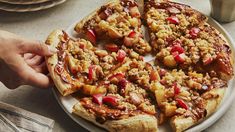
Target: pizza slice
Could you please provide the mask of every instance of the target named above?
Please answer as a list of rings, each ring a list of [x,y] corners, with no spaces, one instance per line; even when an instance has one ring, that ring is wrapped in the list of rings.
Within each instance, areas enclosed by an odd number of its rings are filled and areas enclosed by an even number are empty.
[[[90,96],[82,97],[80,92],[78,97],[79,101],[73,108],[73,113],[80,116],[109,131],[157,131],[157,116],[158,114],[154,96],[149,90],[149,84],[150,78],[148,73],[152,70],[149,65],[142,60],[137,57],[134,59],[125,58],[125,62],[121,66],[117,67],[111,71],[106,76],[102,81],[107,90],[105,94],[94,94]]]
[[[175,69],[171,71],[166,70],[158,67],[158,72],[156,73],[160,77],[159,80],[153,81],[151,83],[151,91],[155,93],[156,100],[161,112],[160,121],[159,123],[162,123],[169,119],[173,130],[178,132],[183,131],[199,123],[216,111],[222,100],[227,86],[227,82],[215,77],[212,77],[207,74],[206,75],[193,71],[186,73],[181,70],[177,70]]]
[[[128,80],[129,76],[128,71],[137,64],[145,66],[143,61],[137,53],[129,49],[120,49],[116,52],[112,52],[98,49],[94,47],[89,41],[82,39],[73,40],[64,32],[60,30],[56,30],[50,34],[46,42],[48,45],[58,49],[58,53],[47,59],[48,68],[55,85],[63,96],[70,95],[74,92],[73,97],[77,98],[79,102],[73,106],[73,113],[102,127],[110,131],[157,131],[157,120],[156,116],[157,114],[153,99],[149,92],[145,89],[134,83]],[[130,54],[126,55],[126,52],[131,52]]]
[[[49,35],[46,41],[46,44],[59,50],[59,52],[48,58],[46,58],[47,66],[51,76],[54,82],[60,93],[64,96],[68,95],[76,91],[82,86],[84,81],[81,81],[84,79],[82,75],[80,78],[76,79],[73,78],[70,73],[74,72],[72,70],[73,66],[74,68],[74,62],[70,60],[73,59],[74,59],[71,55],[68,50],[67,50],[69,41],[71,42],[71,40],[69,40],[68,36],[66,33],[60,30],[55,30]],[[84,40],[85,43],[83,44],[89,44]],[[69,64],[68,63],[69,61],[73,62]],[[80,81],[75,81],[77,80],[82,80]],[[68,68],[69,66],[69,70]]]
[[[98,41],[108,41],[115,42],[120,45],[124,45],[128,47],[141,54],[146,54],[150,52],[151,48],[149,44],[144,40],[143,36],[144,36],[141,29],[141,16],[138,7],[137,3],[133,0],[115,0],[103,6],[99,9],[95,11],[87,17],[85,18],[76,25],[75,30],[78,34],[82,34],[84,36],[94,44]]]
[[[101,86],[98,90],[93,90],[89,86],[97,83],[100,78],[104,78],[105,72],[105,68],[101,68],[100,62],[99,58],[101,58],[108,54],[108,52],[101,50],[96,49],[90,42],[83,39],[79,39],[75,40],[71,39],[66,33],[61,30],[56,30],[51,33],[47,39],[46,44],[57,49],[58,49],[58,53],[46,59],[48,68],[51,76],[57,88],[63,96],[69,95],[79,90],[84,87],[88,87],[89,91],[84,89],[84,92],[89,93],[103,93],[107,90]],[[106,63],[105,59],[101,63]],[[111,62],[109,65],[112,66]]]
[[[142,59],[142,56],[130,49],[125,49],[127,48],[120,49],[114,44],[110,44],[106,45],[107,50],[102,50],[95,47],[90,42],[83,39],[79,39],[75,40],[70,38],[66,33],[61,30],[56,30],[51,33],[47,39],[46,44],[57,49],[58,49],[58,53],[46,59],[49,71],[54,81],[57,88],[58,88],[62,95],[66,96],[77,91],[86,84],[92,85],[96,85],[101,79],[101,81],[112,71],[118,69],[122,70],[128,60],[134,59],[138,60]]]
[[[148,1],[145,6],[145,17],[150,36],[151,41],[151,45],[156,53],[156,60],[165,66],[169,68],[178,68],[186,70],[190,70],[193,69],[202,72],[210,72],[210,76],[219,76],[226,80],[228,80],[232,77],[233,73],[231,51],[228,43],[221,33],[207,23],[207,18],[199,12],[193,9],[186,5],[181,4],[172,2],[164,2]]]
[[[125,78],[123,78],[117,82],[117,81],[121,75],[120,74],[115,74],[113,78],[108,85],[108,87],[106,83],[107,90],[108,89],[106,94],[95,94],[91,96],[83,97],[81,98],[77,97],[79,100],[77,104],[73,108],[73,113],[88,120],[101,127],[109,131],[149,131],[156,132],[158,127],[157,122],[155,106],[153,105],[147,92],[143,89],[130,82],[126,82]]]

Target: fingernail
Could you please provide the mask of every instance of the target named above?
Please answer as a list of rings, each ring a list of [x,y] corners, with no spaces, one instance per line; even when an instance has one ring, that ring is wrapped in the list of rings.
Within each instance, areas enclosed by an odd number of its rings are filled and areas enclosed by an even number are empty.
[[[54,54],[55,53],[59,52],[58,51],[56,48],[49,46],[48,46],[49,51]]]

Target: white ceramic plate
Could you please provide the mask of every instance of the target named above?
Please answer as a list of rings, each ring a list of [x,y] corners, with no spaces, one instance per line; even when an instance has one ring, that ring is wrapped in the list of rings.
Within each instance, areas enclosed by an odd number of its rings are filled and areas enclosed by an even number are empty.
[[[12,4],[24,4],[22,5],[27,4],[35,4],[42,3],[48,1],[52,1],[50,0],[0,0],[0,2],[2,2]]]
[[[196,132],[204,130],[210,126],[214,123],[227,111],[235,96],[235,91],[234,87],[235,85],[235,81],[234,76],[230,81],[224,97],[222,102],[220,106],[215,113],[202,122],[192,127],[187,130],[189,132]],[[77,116],[72,114],[72,109],[73,105],[77,102],[77,100],[71,96],[66,97],[62,97],[55,87],[54,89],[53,87],[53,92],[56,98],[60,105],[69,116],[77,123],[83,127],[90,131],[102,132],[106,131],[104,129],[100,128],[93,124]],[[216,22],[216,21],[209,17],[208,23],[214,27],[224,35],[231,47],[232,51],[232,56],[235,56],[235,51],[234,53],[235,45],[230,35],[225,31],[221,25]],[[69,35],[75,38],[76,38],[76,34],[74,30],[73,30],[76,23],[75,23],[71,25],[66,31]],[[170,126],[166,125],[164,125],[159,128],[161,132],[171,131]],[[80,21],[81,20],[77,20],[76,22]]]
[[[2,10],[12,12],[29,12],[41,10],[50,8],[63,3],[67,0],[51,0],[46,2],[35,4],[24,5],[10,4],[2,2],[0,2],[0,10]]]

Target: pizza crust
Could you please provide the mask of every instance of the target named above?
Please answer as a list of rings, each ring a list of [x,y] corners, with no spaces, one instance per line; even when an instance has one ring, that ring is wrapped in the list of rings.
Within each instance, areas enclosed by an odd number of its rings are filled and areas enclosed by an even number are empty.
[[[103,124],[98,123],[95,119],[96,119],[94,115],[90,113],[78,102],[73,108],[73,113],[95,124],[98,126],[103,128],[111,132],[146,132],[157,132],[158,130],[157,119],[153,116],[145,114],[146,115],[138,115],[130,117],[125,119],[117,120],[109,120],[107,121]]]
[[[170,121],[171,127],[172,127],[174,131],[179,132],[183,131],[199,123],[204,120],[216,111],[216,110],[220,104],[224,96],[224,94],[226,90],[226,88],[215,88],[217,89],[212,89],[212,90],[205,93],[201,96],[209,95],[209,94],[217,96],[215,95],[219,96],[217,97],[206,100],[206,104],[205,108],[207,112],[207,113],[206,117],[200,120],[195,120],[191,117],[184,118],[186,117],[182,116],[174,116]]]
[[[60,76],[56,74],[54,70],[56,65],[58,62],[58,58],[57,54],[54,54],[54,55],[50,57],[46,57],[46,61],[48,69],[50,73],[51,77],[54,82],[55,85],[59,91],[63,96],[66,96],[77,91],[77,89],[76,87],[72,87],[72,85],[64,82],[62,81]],[[51,47],[56,48],[60,41],[60,36],[63,35],[63,31],[61,30],[54,30],[48,37],[46,41],[46,44],[50,46]]]
[[[213,28],[222,40],[226,41],[225,42],[224,44],[230,47],[231,47],[224,35],[221,33],[215,28],[207,23],[207,25]],[[229,75],[225,73],[221,72],[220,73],[220,77],[225,80],[230,80],[234,74],[234,70],[232,74],[233,75]],[[233,57],[231,53],[229,56],[229,59],[232,66],[234,65],[234,55]]]

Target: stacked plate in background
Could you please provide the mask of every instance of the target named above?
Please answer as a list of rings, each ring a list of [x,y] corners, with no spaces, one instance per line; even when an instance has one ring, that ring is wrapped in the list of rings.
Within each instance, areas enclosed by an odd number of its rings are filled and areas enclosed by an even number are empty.
[[[63,3],[67,0],[0,0],[0,10],[8,11],[13,12],[28,12],[41,10],[50,8]]]

